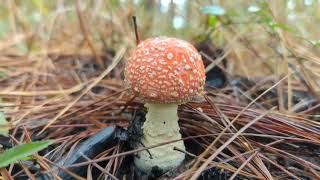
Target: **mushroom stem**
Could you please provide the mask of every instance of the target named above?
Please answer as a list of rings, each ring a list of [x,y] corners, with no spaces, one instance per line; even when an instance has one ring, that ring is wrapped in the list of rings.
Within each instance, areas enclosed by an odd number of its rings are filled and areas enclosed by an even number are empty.
[[[148,112],[146,116],[146,120],[143,126],[143,131],[144,135],[141,141],[143,145],[147,147],[153,145],[174,140],[181,139],[180,129],[178,123],[178,116],[177,114],[178,104],[154,104],[148,103],[144,106],[148,108]],[[185,158],[185,154],[181,152],[174,150],[174,146],[185,151],[185,147],[183,141],[176,142],[154,148],[148,150],[150,151],[140,151],[135,159],[135,165],[141,170],[145,172],[150,172],[154,166],[158,166],[161,170],[166,171],[170,169],[174,168],[180,165]]]

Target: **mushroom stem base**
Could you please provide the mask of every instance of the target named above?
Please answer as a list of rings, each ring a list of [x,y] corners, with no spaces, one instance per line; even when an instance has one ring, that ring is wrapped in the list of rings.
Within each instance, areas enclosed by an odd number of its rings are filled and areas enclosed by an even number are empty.
[[[178,123],[178,117],[177,113],[178,105],[176,104],[154,104],[148,103],[145,105],[148,109],[148,112],[146,116],[146,121],[144,122],[143,129],[144,136],[141,140],[142,144],[147,147],[174,140],[181,139],[180,129]],[[150,149],[147,151],[140,151],[137,155],[134,161],[136,166],[141,170],[145,172],[150,172],[152,168],[158,166],[161,170],[166,171],[176,167],[180,165],[185,158],[185,154],[179,151],[174,150],[174,146],[185,151],[185,147],[183,141],[176,142]]]

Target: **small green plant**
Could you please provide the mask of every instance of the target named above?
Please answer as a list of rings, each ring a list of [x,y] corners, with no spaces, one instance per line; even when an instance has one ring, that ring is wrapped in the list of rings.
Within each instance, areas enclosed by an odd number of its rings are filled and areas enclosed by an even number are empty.
[[[54,141],[52,140],[46,140],[44,141],[38,141],[20,145],[18,145],[12,148],[5,151],[1,154],[0,155],[0,168],[3,168],[7,166],[12,163],[14,163],[18,160],[22,160],[31,155],[47,147],[52,144],[53,144]]]

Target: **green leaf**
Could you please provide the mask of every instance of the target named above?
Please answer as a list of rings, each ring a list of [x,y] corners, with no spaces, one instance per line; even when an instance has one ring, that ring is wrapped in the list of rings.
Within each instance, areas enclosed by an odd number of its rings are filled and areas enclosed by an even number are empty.
[[[311,40],[310,42],[313,46],[318,47],[320,47],[320,40]]]
[[[220,16],[225,14],[225,12],[224,8],[223,8],[219,6],[214,5],[210,6],[207,6],[202,8],[201,11],[202,13],[211,15]]]
[[[7,75],[5,72],[1,71],[0,72],[0,78],[6,77]]]
[[[268,12],[262,11],[257,11],[256,13],[259,17],[259,22],[262,23],[268,24],[274,20],[266,13]]]
[[[20,145],[18,145],[5,151],[4,153],[0,154],[0,168],[6,167],[7,166],[12,163],[14,163],[18,160],[20,160],[29,156],[43,149],[52,144],[53,144],[54,141],[52,140],[48,140],[44,141],[38,141]]]
[[[216,27],[216,25],[217,25],[219,21],[217,17],[215,16],[209,16],[208,21],[208,25],[212,27]]]
[[[28,157],[24,157],[19,160],[23,160],[22,161],[34,160],[35,158],[31,156],[26,156]]]
[[[4,115],[1,111],[0,114],[0,135],[6,136],[7,138],[9,131],[9,124],[6,120]]]
[[[276,22],[270,17],[264,13],[263,12],[261,13],[257,12],[259,13],[257,13],[260,17],[259,23],[264,24],[265,24],[271,28],[272,30],[281,29],[289,32],[293,32],[293,31],[288,25],[281,23]]]
[[[270,23],[269,21],[269,26],[274,30],[278,29],[277,28],[287,31],[292,31],[289,26],[288,26],[285,24],[279,23],[272,21]]]

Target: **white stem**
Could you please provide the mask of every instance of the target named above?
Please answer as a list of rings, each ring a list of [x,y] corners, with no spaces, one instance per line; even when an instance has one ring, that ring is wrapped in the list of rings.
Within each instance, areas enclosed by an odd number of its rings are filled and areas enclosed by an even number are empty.
[[[174,140],[181,139],[180,129],[178,123],[178,117],[177,113],[178,105],[176,104],[154,104],[148,103],[145,105],[148,109],[148,112],[146,116],[146,120],[143,126],[143,131],[144,135],[141,141],[143,145],[147,147],[153,145],[165,142]],[[183,141],[176,142],[161,146],[155,148],[149,149],[150,154],[146,151],[140,151],[135,159],[135,165],[141,170],[145,172],[149,172],[153,167],[157,166],[161,169],[165,171],[176,167],[181,164],[185,157],[184,153],[175,150],[172,148],[176,147],[185,151],[185,147]],[[151,153],[152,158],[149,157]]]

